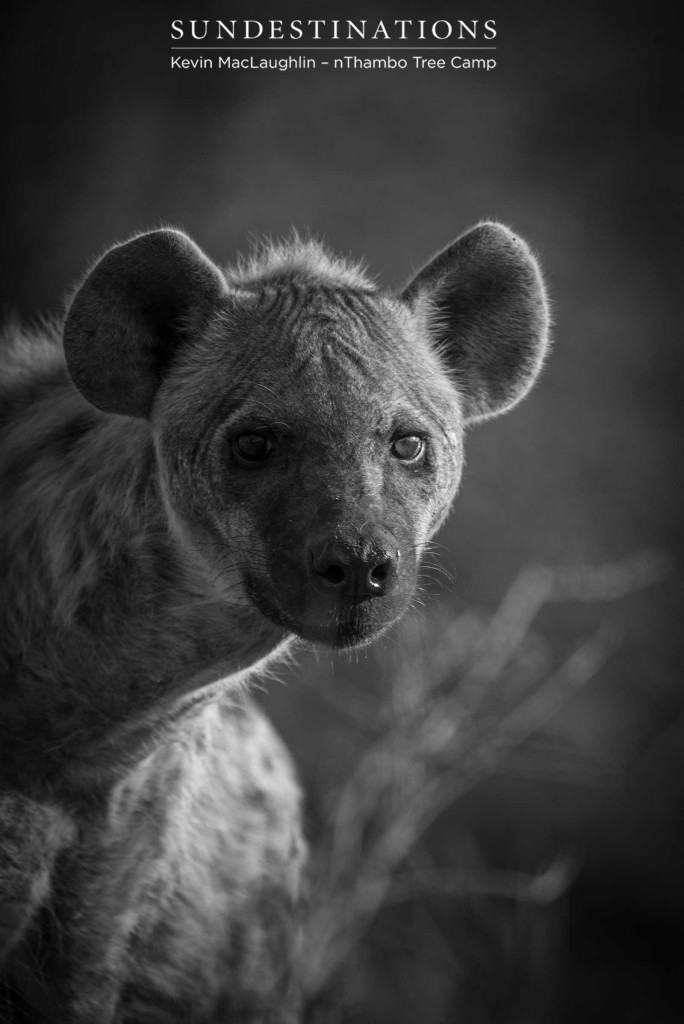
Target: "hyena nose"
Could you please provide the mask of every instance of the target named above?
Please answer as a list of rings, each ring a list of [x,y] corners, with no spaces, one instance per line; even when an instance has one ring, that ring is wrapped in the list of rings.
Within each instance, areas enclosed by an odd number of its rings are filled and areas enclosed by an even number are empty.
[[[397,572],[399,551],[393,554],[374,546],[365,546],[362,550],[340,541],[322,541],[311,546],[309,560],[310,576],[315,587],[324,592],[336,592],[341,597],[354,600],[383,596],[391,589]]]

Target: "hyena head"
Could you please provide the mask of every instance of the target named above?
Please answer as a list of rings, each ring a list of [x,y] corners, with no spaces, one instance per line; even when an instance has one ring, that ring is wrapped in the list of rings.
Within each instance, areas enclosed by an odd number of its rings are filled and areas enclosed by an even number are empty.
[[[64,339],[68,369],[80,392],[103,412],[149,419],[155,445],[161,489],[172,528],[201,559],[226,601],[254,607],[271,622],[310,641],[344,647],[370,641],[403,613],[413,594],[421,552],[449,509],[461,477],[465,425],[508,409],[527,392],[538,372],[547,343],[547,307],[539,269],[526,244],[501,225],[484,222],[438,254],[399,295],[377,289],[358,268],[329,256],[317,243],[294,240],[223,273],[181,231],[165,230],[144,234],[110,250],[88,274],[68,310]]]

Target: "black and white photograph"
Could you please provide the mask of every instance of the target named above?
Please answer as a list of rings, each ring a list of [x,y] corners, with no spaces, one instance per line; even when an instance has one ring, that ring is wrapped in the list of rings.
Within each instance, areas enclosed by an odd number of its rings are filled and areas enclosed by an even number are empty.
[[[684,643],[682,628],[682,494],[681,181],[684,170],[676,17],[667,7],[523,0],[235,1],[29,0],[2,13],[2,189],[0,395],[0,1024],[680,1024],[684,1019]]]

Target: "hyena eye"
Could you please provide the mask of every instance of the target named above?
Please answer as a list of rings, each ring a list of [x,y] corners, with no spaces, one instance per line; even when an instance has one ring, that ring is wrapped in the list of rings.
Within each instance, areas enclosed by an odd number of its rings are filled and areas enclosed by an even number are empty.
[[[397,458],[403,461],[416,461],[423,454],[424,448],[424,443],[422,438],[414,435],[400,437],[395,439],[391,447],[392,454]]]
[[[268,457],[272,448],[272,443],[266,436],[253,432],[240,435],[233,441],[233,449],[240,462],[252,464],[262,462]]]

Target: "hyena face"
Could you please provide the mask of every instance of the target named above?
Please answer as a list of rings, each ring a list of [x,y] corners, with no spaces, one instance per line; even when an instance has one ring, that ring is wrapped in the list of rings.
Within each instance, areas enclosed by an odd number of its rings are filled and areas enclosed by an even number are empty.
[[[371,639],[402,613],[413,592],[419,553],[447,511],[460,475],[462,415],[454,388],[398,303],[362,290],[292,285],[286,281],[217,314],[202,341],[201,371],[195,380],[182,357],[160,392],[153,416],[169,499],[176,513],[202,540],[224,583],[231,583],[269,618],[306,639],[344,646]],[[182,457],[192,438],[203,437],[192,463]]]
[[[433,260],[398,297],[376,289],[361,271],[332,259],[313,243],[291,243],[231,272],[221,273],[183,233],[159,230],[111,250],[86,278],[69,311],[64,347],[72,377],[87,399],[104,411],[149,418],[155,442],[162,493],[172,527],[199,557],[226,602],[252,606],[273,623],[308,640],[343,647],[369,641],[401,615],[412,596],[421,552],[449,509],[461,475],[463,434],[467,422],[508,409],[530,388],[546,346],[546,303],[536,263],[523,243],[500,225],[485,224],[464,236]]]

